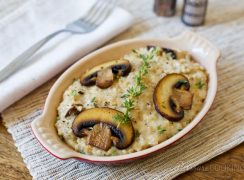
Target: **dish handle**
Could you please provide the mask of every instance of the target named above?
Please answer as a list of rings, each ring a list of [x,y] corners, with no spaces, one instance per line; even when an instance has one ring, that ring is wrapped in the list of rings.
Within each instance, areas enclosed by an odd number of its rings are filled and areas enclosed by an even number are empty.
[[[176,42],[180,42],[181,49],[185,49],[189,51],[193,51],[191,52],[194,56],[194,54],[199,54],[203,56],[204,57],[200,57],[200,59],[205,59],[203,58],[207,56],[210,58],[206,59],[212,62],[208,62],[215,66],[220,56],[220,50],[212,43],[206,39],[198,35],[197,33],[190,31],[186,31],[177,36],[172,38],[172,40]],[[186,43],[181,43],[183,42],[188,42]]]
[[[62,160],[70,158],[76,156],[71,152],[69,147],[62,142],[58,136],[56,131],[55,128],[51,129],[50,128],[51,126],[46,122],[45,121],[46,117],[42,115],[34,120],[31,124],[31,128],[33,133],[41,145],[50,153],[54,156]]]

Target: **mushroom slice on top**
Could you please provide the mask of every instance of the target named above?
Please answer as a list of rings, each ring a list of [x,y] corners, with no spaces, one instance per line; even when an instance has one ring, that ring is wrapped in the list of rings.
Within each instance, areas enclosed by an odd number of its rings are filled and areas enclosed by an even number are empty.
[[[100,123],[95,125],[94,124],[93,128],[88,135],[88,137],[87,141],[89,145],[94,146],[100,149],[107,151],[112,145],[111,134],[112,136],[110,128],[106,125],[102,123]]]
[[[65,117],[67,117],[73,115],[78,115],[83,109],[83,105],[81,104],[73,104],[68,110],[65,115]]]
[[[185,110],[190,110],[192,105],[193,95],[191,92],[183,90],[177,89],[175,89],[172,94],[171,98],[174,102],[176,104],[183,108]]]
[[[179,51],[168,48],[161,48],[161,51],[158,52],[158,55],[162,55],[163,52],[167,53],[171,53],[170,54],[172,58],[173,59],[178,59],[176,60],[181,59],[182,59],[186,58],[189,54],[185,51]],[[153,48],[155,48],[157,47],[153,45],[150,45],[146,46],[147,50],[149,50]]]
[[[176,55],[177,52],[175,50],[167,48],[161,48],[161,52],[160,50],[159,55],[162,55],[163,52],[168,53],[171,55],[172,59],[177,59],[177,53]],[[157,47],[153,45],[149,45],[145,48],[147,48],[147,50],[149,50],[153,48],[155,48]]]
[[[171,55],[172,59],[177,59],[176,52],[177,51],[167,48],[162,48],[163,52],[168,53]]]
[[[112,70],[111,68],[108,68],[100,70],[97,74],[96,85],[97,86],[103,89],[107,88],[113,84],[113,75]]]
[[[128,60],[124,60],[122,59],[120,60],[116,60],[107,62],[100,65],[96,66],[88,71],[83,75],[82,74],[81,80],[81,84],[85,86],[89,86],[94,85],[96,84],[96,80],[98,75],[98,72],[102,70],[103,69],[109,68],[112,69],[113,74],[121,76],[126,76],[130,73],[131,69],[131,66]]]
[[[122,112],[109,108],[91,108],[93,109],[89,109],[85,110],[78,115],[73,122],[72,127],[73,133],[78,137],[83,137],[84,135],[84,129],[86,129],[92,127],[94,128],[96,124],[98,124],[103,123],[101,124],[108,126],[111,131],[111,139],[115,146],[119,149],[124,149],[131,145],[134,139],[134,130],[131,122],[129,122],[125,124],[118,124],[120,123],[115,121],[114,122],[113,117],[118,114],[123,115]],[[95,134],[101,134],[99,133],[95,133],[96,132],[101,131],[99,130],[104,129],[107,131],[105,127],[103,127],[99,129],[95,129],[94,133],[92,136],[90,138],[95,136]],[[99,145],[99,146],[103,147],[107,147],[107,145],[105,146],[108,142],[104,138],[104,145]],[[90,144],[93,144],[93,142],[98,140],[89,140]],[[109,133],[107,132],[106,133],[106,138]]]
[[[191,109],[193,94],[189,91],[190,87],[189,81],[188,80],[184,75],[180,74],[172,73],[174,74],[169,74],[162,78],[158,83],[154,91],[153,98],[154,104],[156,109],[158,113],[167,119],[173,121],[177,121],[181,120],[184,116],[184,110],[188,110]]]

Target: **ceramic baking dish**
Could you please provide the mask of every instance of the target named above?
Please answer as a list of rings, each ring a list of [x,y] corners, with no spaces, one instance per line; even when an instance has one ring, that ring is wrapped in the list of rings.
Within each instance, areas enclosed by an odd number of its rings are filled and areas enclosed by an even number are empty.
[[[172,38],[142,39],[136,39],[121,41],[102,48],[81,59],[62,74],[53,86],[50,91],[46,101],[43,113],[40,117],[34,120],[31,125],[34,134],[42,146],[50,153],[56,157],[63,160],[73,158],[83,161],[95,163],[110,164],[119,164],[142,158],[164,149],[178,140],[188,133],[201,121],[208,111],[214,100],[217,89],[217,83],[216,62],[220,55],[219,50],[211,43],[207,40],[192,32],[187,31],[176,37]],[[72,84],[74,78],[80,77],[86,70],[103,63],[112,59],[117,59],[128,53],[133,49],[147,46],[148,45],[155,45],[163,47],[188,51],[199,63],[205,67],[209,75],[208,93],[203,107],[194,119],[181,131],[167,140],[159,144],[144,150],[130,154],[114,156],[101,156],[85,155],[77,152],[63,142],[59,137],[56,130],[55,125],[57,113],[57,108],[67,87]]]

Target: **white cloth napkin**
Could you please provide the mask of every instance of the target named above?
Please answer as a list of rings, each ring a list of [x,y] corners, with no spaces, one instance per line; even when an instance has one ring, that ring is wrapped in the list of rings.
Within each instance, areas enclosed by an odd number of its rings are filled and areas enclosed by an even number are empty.
[[[121,8],[117,7],[100,27],[91,33],[80,35],[72,35],[68,33],[64,33],[59,35],[47,44],[33,56],[23,68],[12,75],[7,79],[0,83],[0,112],[54,76],[89,52],[95,49],[116,35],[122,32],[132,25],[133,21],[133,18],[130,13]],[[0,0],[0,70],[12,60],[33,44],[47,35],[57,30],[62,28],[67,24],[83,16],[96,1],[78,0],[48,0],[25,0],[24,2],[21,0],[12,0],[6,1]]]

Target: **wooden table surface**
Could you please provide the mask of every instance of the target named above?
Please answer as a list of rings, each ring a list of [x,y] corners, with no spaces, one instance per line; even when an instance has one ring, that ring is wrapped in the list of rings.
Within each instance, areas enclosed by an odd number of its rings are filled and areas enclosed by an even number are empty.
[[[204,164],[199,166],[188,172],[183,174],[176,178],[179,180],[198,179],[244,179],[244,144],[242,144],[237,147],[219,156]],[[0,125],[0,170],[1,168],[0,179],[2,180],[7,179],[5,180],[18,179],[30,179],[32,178],[22,159],[20,154],[17,150],[14,144],[13,140],[11,136],[1,122]]]

